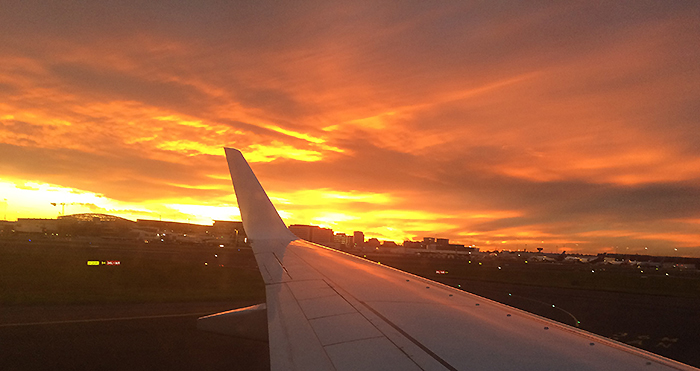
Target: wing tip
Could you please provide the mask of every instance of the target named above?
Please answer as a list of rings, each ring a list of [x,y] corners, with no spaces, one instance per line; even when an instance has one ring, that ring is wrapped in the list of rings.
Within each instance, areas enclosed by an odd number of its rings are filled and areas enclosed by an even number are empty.
[[[241,155],[242,157],[242,152],[238,149],[230,147],[223,147],[225,154],[228,158],[229,154],[234,155]]]
[[[224,148],[238,205],[246,234],[253,241],[261,239],[277,239],[292,240],[297,238],[286,226],[260,183],[240,150],[228,147]]]

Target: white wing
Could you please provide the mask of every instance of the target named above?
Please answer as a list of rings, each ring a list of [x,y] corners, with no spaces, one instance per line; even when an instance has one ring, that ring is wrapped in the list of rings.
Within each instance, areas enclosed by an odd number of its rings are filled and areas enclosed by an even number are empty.
[[[285,226],[240,151],[226,148],[226,154],[244,225],[266,286],[268,332],[272,370],[695,370],[690,366],[492,301],[454,288],[325,247],[297,239]]]

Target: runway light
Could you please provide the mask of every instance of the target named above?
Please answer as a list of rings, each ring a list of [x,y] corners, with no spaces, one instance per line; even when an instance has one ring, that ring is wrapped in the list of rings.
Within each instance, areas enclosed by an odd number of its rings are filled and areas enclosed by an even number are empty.
[[[206,266],[209,264],[206,262],[203,264]]]
[[[553,303],[552,307],[554,308],[555,306]]]

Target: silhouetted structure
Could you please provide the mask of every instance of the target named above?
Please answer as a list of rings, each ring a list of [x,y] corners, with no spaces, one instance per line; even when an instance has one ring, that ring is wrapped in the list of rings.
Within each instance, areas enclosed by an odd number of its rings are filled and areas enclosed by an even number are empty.
[[[353,234],[355,247],[362,247],[364,244],[364,233],[360,231],[354,231],[354,233]]]
[[[289,230],[293,233],[298,237],[304,240],[320,244],[326,246],[331,246],[334,241],[334,237],[333,230],[329,228],[322,228],[317,226],[307,225],[300,225],[297,224],[289,226]]]

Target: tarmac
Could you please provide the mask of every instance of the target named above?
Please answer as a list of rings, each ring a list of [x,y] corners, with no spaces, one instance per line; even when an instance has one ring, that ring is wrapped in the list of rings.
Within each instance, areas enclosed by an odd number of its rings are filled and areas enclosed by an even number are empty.
[[[267,342],[242,339],[196,330],[196,319],[200,316],[254,304],[243,302],[239,303],[185,303],[83,306],[57,306],[0,308],[0,369],[7,371],[18,370],[269,370],[269,351]]]
[[[269,370],[269,350],[267,342],[242,339],[196,330],[196,320],[200,316],[252,305],[258,302],[241,301],[237,302],[210,302],[92,305],[46,305],[38,306],[18,305],[0,306],[0,370]],[[454,287],[460,285],[463,290],[653,352],[696,367],[700,366],[700,297],[689,298],[522,285],[457,279],[442,276],[434,278]]]
[[[269,370],[269,351],[267,342],[240,339],[196,330],[196,319],[204,315],[255,304],[251,302],[217,302],[213,303],[170,303],[69,306],[15,306],[0,308],[0,369],[5,370],[233,370]],[[440,280],[445,283],[500,302],[635,346],[700,368],[700,299],[628,294],[587,290],[554,288],[452,279],[445,277]]]

